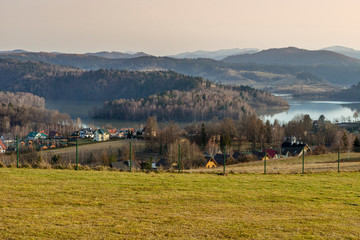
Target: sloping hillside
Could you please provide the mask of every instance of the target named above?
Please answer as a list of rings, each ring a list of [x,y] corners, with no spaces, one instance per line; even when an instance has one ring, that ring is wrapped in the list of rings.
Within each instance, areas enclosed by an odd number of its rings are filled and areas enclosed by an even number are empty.
[[[148,71],[169,70],[188,75],[202,77],[216,82],[240,85],[247,85],[258,88],[263,89],[267,86],[275,88],[274,93],[278,85],[275,81],[281,80],[281,87],[286,87],[290,92],[293,85],[293,81],[287,81],[295,78],[298,73],[305,72],[314,75],[323,80],[328,82],[323,90],[328,90],[330,83],[342,86],[348,86],[358,82],[360,71],[360,65],[277,65],[265,65],[254,63],[231,63],[209,59],[178,59],[167,57],[152,57],[152,56],[127,59],[110,59],[94,56],[75,54],[28,53],[14,53],[8,54],[2,53],[0,58],[10,58],[25,61],[40,61],[55,64],[69,66],[85,70],[112,69],[138,71]],[[307,81],[308,86],[316,85],[318,82]],[[343,56],[338,54],[334,56],[343,58]],[[337,89],[333,85],[332,90]],[[342,64],[342,60],[337,63]]]
[[[137,98],[144,97],[161,91],[174,89],[179,90],[190,90],[202,84],[205,80],[199,77],[192,77],[170,71],[152,71],[148,72],[109,70],[101,69],[94,71],[87,71],[35,62],[22,62],[14,60],[0,60],[0,90],[4,91],[21,92],[29,92],[38,95],[47,99],[61,100],[94,100],[99,101],[112,100],[118,98]]]
[[[289,48],[284,48],[264,50],[258,53],[241,55],[229,56],[222,61],[233,63],[251,63],[273,65],[319,65],[354,66],[360,66],[360,60],[353,58],[337,53],[331,51],[321,50],[312,51],[293,47],[287,47]]]

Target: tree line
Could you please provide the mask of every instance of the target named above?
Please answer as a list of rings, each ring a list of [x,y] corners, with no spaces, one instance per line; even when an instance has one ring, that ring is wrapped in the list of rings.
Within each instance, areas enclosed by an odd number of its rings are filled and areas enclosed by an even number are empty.
[[[353,147],[360,147],[360,136],[350,132],[329,121],[323,116],[315,120],[311,119],[309,115],[300,115],[296,117],[288,123],[280,124],[277,120],[272,123],[262,120],[253,114],[247,114],[236,120],[229,118],[221,120],[215,118],[207,122],[193,123],[187,125],[181,128],[174,122],[164,123],[158,123],[155,117],[149,117],[146,124],[145,138],[148,142],[148,149],[152,151],[164,154],[167,165],[177,164],[178,158],[179,144],[180,146],[181,156],[184,156],[183,168],[202,167],[206,164],[204,156],[204,152],[210,155],[222,152],[225,146],[226,154],[232,154],[236,151],[255,150],[260,150],[266,147],[279,150],[283,142],[287,139],[296,138],[299,142],[307,144],[311,146],[317,146],[314,152],[319,154],[328,151],[340,149],[347,150]]]
[[[94,108],[92,114],[92,118],[113,119],[134,121],[145,120],[150,116],[155,116],[160,121],[207,121],[215,117],[219,119],[231,118],[234,119],[240,119],[243,115],[254,114],[254,108],[288,107],[287,102],[266,92],[243,86],[234,86],[214,85],[209,84],[190,91],[171,90],[149,96],[145,98],[135,99],[122,99],[106,102],[101,108]]]

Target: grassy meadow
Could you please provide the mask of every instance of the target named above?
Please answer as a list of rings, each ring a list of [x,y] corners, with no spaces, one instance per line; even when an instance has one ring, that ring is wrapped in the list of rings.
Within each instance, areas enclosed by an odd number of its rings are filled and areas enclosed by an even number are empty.
[[[177,173],[135,173],[104,171],[87,171],[32,169],[0,168],[0,239],[220,239],[360,239],[360,173],[323,173],[299,175],[275,174],[270,175],[252,174],[230,174],[226,175]]]
[[[356,152],[341,152],[339,156],[338,153],[330,153],[318,155],[305,155],[304,160],[304,173],[322,173],[339,172],[354,172],[360,170],[360,153]],[[274,159],[268,159],[266,162],[266,173],[273,174],[301,174],[302,170],[303,158],[301,157],[294,157]],[[235,164],[226,166],[226,172],[258,174],[264,173],[264,161],[254,161],[252,162]],[[223,165],[216,168],[202,168],[191,170],[188,172],[211,173],[223,173]],[[340,155],[340,164],[338,161]]]

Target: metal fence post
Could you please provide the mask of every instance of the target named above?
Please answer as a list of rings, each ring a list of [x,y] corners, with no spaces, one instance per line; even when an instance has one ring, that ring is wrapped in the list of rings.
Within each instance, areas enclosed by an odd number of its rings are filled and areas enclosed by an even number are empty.
[[[178,173],[180,173],[181,169],[180,165],[181,167],[181,146],[179,143],[178,152]]]
[[[223,167],[223,173],[225,176],[225,170],[226,172],[225,168],[226,162],[226,146],[224,146],[224,154],[223,152],[224,156]]]
[[[79,166],[78,165],[79,161],[78,148],[78,138],[76,138],[76,169],[77,171]]]
[[[267,158],[266,150],[266,146],[265,148],[265,152],[264,165],[264,174],[266,174],[266,156]]]
[[[338,174],[340,171],[340,148],[338,148]]]
[[[16,150],[17,154],[16,152],[17,156],[17,168],[19,168],[19,139],[17,135],[16,138]]]
[[[304,159],[305,151],[305,147],[303,147],[302,161],[302,174],[304,174]]]
[[[129,161],[130,173],[132,170],[132,144],[130,140],[130,148]]]

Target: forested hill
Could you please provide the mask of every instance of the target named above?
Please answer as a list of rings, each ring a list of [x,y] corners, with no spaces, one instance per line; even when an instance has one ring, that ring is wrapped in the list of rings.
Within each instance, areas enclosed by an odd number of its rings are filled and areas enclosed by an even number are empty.
[[[156,116],[159,121],[206,121],[215,117],[219,119],[229,118],[238,119],[245,115],[254,113],[254,108],[284,108],[288,106],[286,101],[282,99],[265,92],[246,87],[228,87],[221,85],[207,84],[190,91],[181,91],[175,90],[167,91],[136,100],[132,99],[121,99],[107,102],[100,108],[95,108],[92,113],[93,118],[137,121],[145,120],[150,116]]]
[[[358,76],[360,75],[359,60],[354,59],[329,51],[308,51],[300,49],[296,49],[296,51],[290,51],[286,49],[278,49],[277,51],[271,50],[267,50],[258,55],[259,61],[266,61],[264,62],[257,62],[252,59],[239,63],[235,61],[230,62],[218,61],[210,59],[177,59],[169,57],[161,57],[147,56],[128,59],[112,59],[82,54],[61,54],[24,52],[16,53],[0,53],[0,58],[9,58],[24,61],[39,61],[52,64],[63,65],[86,70],[96,70],[102,68],[107,69],[130,70],[169,70],[188,75],[203,77],[210,80],[223,83],[254,86],[261,88],[268,86],[272,88],[271,91],[278,92],[278,86],[282,87],[287,86],[287,89],[291,89],[294,85],[294,79],[297,73],[302,72],[310,73],[326,81],[340,85],[349,86],[358,82]],[[318,84],[316,82],[307,82],[306,84],[310,86]],[[272,59],[278,59],[275,61],[269,61]],[[290,61],[286,60],[289,58],[293,59]],[[296,58],[301,60],[296,62]]]
[[[201,85],[205,80],[199,77],[192,77],[170,71],[125,71],[100,69],[95,71],[87,71],[35,62],[22,62],[14,60],[0,60],[0,91],[25,92],[29,92],[48,99],[61,100],[88,100],[103,101],[124,98],[140,98],[166,90],[190,90]]]
[[[352,85],[349,89],[345,89],[335,93],[328,95],[329,99],[339,100],[346,101],[354,101],[359,102],[360,100],[360,81],[358,84],[354,85]]]
[[[45,109],[45,99],[29,93],[22,93],[0,92],[0,135],[6,133],[11,133],[12,135],[25,136],[30,132],[35,130],[36,131],[44,130],[47,132],[54,130],[69,133],[73,131],[75,127],[69,115],[67,114],[62,114],[57,111]]]
[[[315,65],[322,64],[320,65],[345,66],[360,66],[360,60],[353,58],[337,53],[331,51],[321,50],[317,50],[313,51],[292,47],[288,47],[289,48],[270,49],[251,54],[246,54],[230,56],[224,59],[225,62],[238,63],[253,63],[271,65]]]

